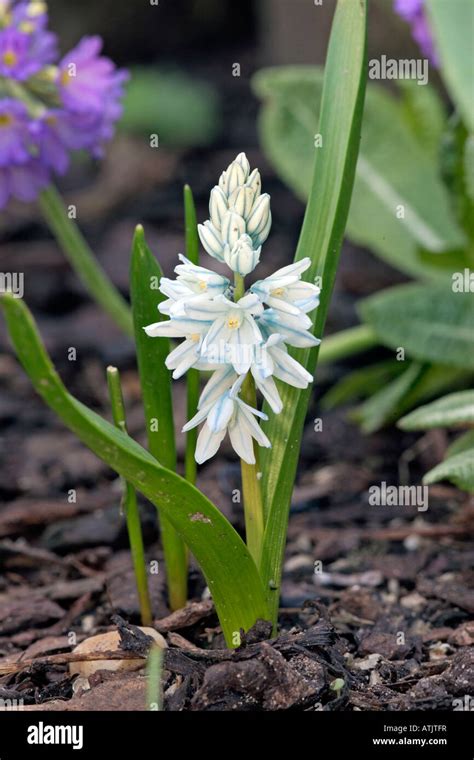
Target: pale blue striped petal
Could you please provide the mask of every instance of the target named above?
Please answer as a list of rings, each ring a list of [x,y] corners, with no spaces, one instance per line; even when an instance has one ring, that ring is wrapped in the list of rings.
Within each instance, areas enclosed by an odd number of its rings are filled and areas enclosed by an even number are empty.
[[[202,464],[216,454],[219,448],[221,443],[225,436],[226,430],[221,431],[213,434],[206,422],[199,434],[195,454],[195,459],[198,464]]]

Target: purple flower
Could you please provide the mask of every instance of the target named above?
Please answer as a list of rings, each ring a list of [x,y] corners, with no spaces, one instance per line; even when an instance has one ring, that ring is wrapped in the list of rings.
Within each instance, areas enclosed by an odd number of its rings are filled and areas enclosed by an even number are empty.
[[[425,12],[424,5],[424,0],[394,0],[394,10],[411,25],[411,32],[423,55],[429,58],[432,63],[436,66],[438,65],[438,58],[433,38]]]
[[[7,98],[0,100],[0,167],[5,167],[12,164],[22,164],[27,162],[31,156],[31,146],[32,142],[31,138],[29,114],[25,105],[13,99]]]
[[[100,55],[103,43],[99,36],[83,38],[78,45],[63,58],[59,67],[59,89],[63,103],[68,109],[79,112],[89,110],[101,113],[110,105],[110,101],[116,101],[123,93],[122,87],[127,77],[126,72],[118,70],[110,59]]]
[[[47,4],[38,0],[33,0],[30,2],[19,2],[14,5],[11,13],[13,25],[18,27],[22,31],[29,33],[46,28],[48,21]],[[11,2],[7,3],[11,6]]]
[[[122,112],[121,101],[127,73],[117,69],[110,59],[101,55],[103,41],[98,37],[86,37],[49,72],[47,66],[58,62],[57,37],[49,31],[46,4],[38,0],[0,0],[0,77],[15,82],[15,96],[0,98],[0,208],[4,207],[11,196],[26,201],[33,200],[54,174],[64,174],[69,167],[71,151],[85,149],[95,157],[101,157],[104,143],[113,137],[115,124]],[[50,89],[37,86],[49,82]],[[51,72],[57,72],[55,81],[51,79]],[[35,79],[36,75],[42,75],[41,83]]]
[[[420,12],[423,12],[423,0],[395,0],[394,7],[396,12],[403,18],[408,21],[412,21]]]
[[[56,37],[49,32],[41,30],[31,33],[24,32],[12,27],[9,27],[0,31],[0,75],[19,81],[24,81],[40,71],[45,66],[53,62],[56,55]]]
[[[12,99],[0,99],[0,208],[4,207],[11,196],[26,202],[34,200],[39,192],[49,181],[49,175],[46,168],[38,157],[34,138],[35,122],[31,120],[26,107],[21,103]]]
[[[91,151],[95,150],[102,120],[96,114],[84,113],[75,113],[59,108],[57,109],[49,109],[38,121],[34,129],[35,139],[39,149],[39,155],[43,163],[59,174],[65,174],[70,162],[70,152],[83,149]]]
[[[31,157],[27,162],[20,164],[7,167],[0,167],[0,209],[5,207],[12,196],[13,197],[24,202],[29,202],[34,201],[41,190],[48,184],[50,179],[49,174],[46,169],[38,159]]]
[[[88,136],[86,147],[98,158],[102,155],[103,143],[110,140],[114,133],[114,126],[122,113],[121,101],[124,85],[128,78],[128,73],[123,70],[118,70],[110,59],[101,55],[103,41],[98,37],[85,37],[73,50],[64,57],[59,66],[58,89],[65,109],[79,118],[89,117],[87,126]]]

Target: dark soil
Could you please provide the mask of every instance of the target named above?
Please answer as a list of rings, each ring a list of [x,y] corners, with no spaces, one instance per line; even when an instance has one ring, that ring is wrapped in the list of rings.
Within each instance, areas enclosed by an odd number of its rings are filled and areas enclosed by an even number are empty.
[[[141,504],[148,560],[159,560],[159,573],[150,577],[156,628],[167,636],[164,679],[165,710],[450,710],[474,691],[473,637],[474,585],[473,502],[453,487],[431,487],[429,509],[369,506],[367,489],[373,484],[419,483],[423,472],[440,459],[447,443],[444,435],[432,431],[421,442],[392,428],[365,438],[342,410],[323,415],[323,432],[314,432],[313,418],[319,416],[317,398],[351,367],[347,364],[318,370],[316,390],[305,432],[289,530],[278,638],[267,640],[268,630],[261,624],[246,636],[238,651],[225,650],[218,622],[197,568],[192,568],[190,607],[170,615],[154,508]],[[10,351],[2,324],[0,328],[0,447],[2,475],[0,483],[0,699],[21,699],[29,710],[142,710],[146,702],[143,670],[122,675],[98,672],[83,691],[68,674],[68,657],[74,644],[93,634],[122,625],[113,615],[137,625],[139,617],[123,517],[120,513],[120,483],[113,473],[75,440],[36,396]],[[189,180],[196,194],[199,220],[206,218],[207,193],[222,169],[239,150],[246,150],[253,165],[260,165],[266,190],[271,192],[275,223],[258,276],[291,260],[304,210],[274,177],[258,149],[254,123],[257,105],[248,96],[248,81],[242,81],[225,100],[227,132],[212,150],[181,153],[162,150],[152,158],[139,142],[123,137],[115,143],[92,186],[80,166],[69,180],[84,230],[114,281],[126,292],[130,241],[135,223],[140,220],[168,276],[183,245],[181,187]],[[104,367],[113,362],[122,370],[130,433],[144,443],[143,422],[133,348],[89,300],[32,209],[16,208],[0,222],[5,241],[0,256],[0,270],[25,273],[25,295],[65,383],[80,399],[109,417]],[[353,324],[356,299],[402,279],[367,253],[345,245],[327,332]],[[224,447],[218,457],[200,471],[199,485],[242,532],[242,509],[231,502],[232,488],[239,488],[239,469],[231,451]],[[182,427],[184,385],[175,383],[177,428]],[[71,346],[76,349],[76,360],[69,360]],[[184,441],[178,436],[181,456]]]

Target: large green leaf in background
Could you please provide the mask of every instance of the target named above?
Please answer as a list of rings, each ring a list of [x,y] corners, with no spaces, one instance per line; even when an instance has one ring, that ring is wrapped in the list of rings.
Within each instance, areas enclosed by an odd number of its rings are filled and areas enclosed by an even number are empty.
[[[441,65],[440,70],[451,95],[457,106],[468,129],[474,133],[474,3],[470,0],[425,0],[430,25],[434,38]]]
[[[398,423],[399,427],[405,430],[420,430],[441,427],[462,427],[467,425],[474,426],[474,390],[469,390],[460,392],[449,394],[427,405],[422,406],[401,419]]]
[[[333,289],[350,201],[358,152],[365,88],[366,62],[366,1],[339,0],[333,23],[327,57],[319,127],[325,147],[315,153],[314,148],[308,155],[308,165],[315,163],[311,191],[295,259],[310,257],[313,264],[303,277],[312,282],[317,275],[322,278],[321,302],[315,318],[315,334],[322,335]],[[279,592],[290,504],[300,451],[301,438],[311,390],[302,391],[287,385],[279,385],[284,411],[279,415],[270,414],[270,421],[264,426],[272,444],[272,449],[263,450],[261,460],[263,476],[262,481],[266,518],[261,570],[273,621],[277,620]],[[310,350],[292,352],[312,373],[315,369],[318,353],[317,349]],[[307,126],[309,135],[316,133],[317,117],[312,109],[304,111],[312,121]],[[284,139],[278,148],[282,155],[287,148]]]
[[[148,141],[151,134],[157,134],[160,142],[168,147],[183,147],[207,145],[211,144],[219,131],[221,120],[216,92],[208,83],[191,79],[180,71],[169,71],[145,67],[136,67],[131,69],[131,77],[126,89],[123,115],[120,121],[121,130],[144,136]]]
[[[407,114],[406,106],[380,86],[371,84],[367,89],[360,151],[346,234],[357,244],[368,247],[397,268],[411,275],[438,278],[445,276],[444,269],[453,270],[449,257],[433,255],[420,260],[419,250],[429,251],[435,254],[461,248],[465,239],[453,216],[447,194],[440,180],[432,150],[423,150],[409,123],[413,113]],[[254,91],[263,101],[260,124],[261,139],[265,152],[279,175],[302,200],[306,201],[311,183],[311,168],[315,150],[314,143],[322,89],[322,70],[315,67],[293,66],[261,70],[253,80]],[[405,219],[399,219],[396,214],[398,205],[404,205]]]
[[[422,361],[449,365],[463,369],[474,369],[474,299],[471,293],[453,293],[451,289],[443,284],[422,285],[418,284],[410,284],[391,288],[368,298],[358,304],[362,319],[370,325],[377,335],[381,343],[393,349],[404,348],[408,356]]]
[[[256,567],[243,541],[223,515],[202,493],[180,476],[159,464],[154,457],[127,435],[92,411],[67,392],[54,368],[42,342],[31,314],[24,303],[8,293],[0,299],[10,336],[17,355],[38,393],[80,440],[161,510],[192,551],[200,565],[210,589],[228,645],[235,646],[232,636],[242,628],[247,631],[259,618],[265,619],[269,617],[262,584]]]

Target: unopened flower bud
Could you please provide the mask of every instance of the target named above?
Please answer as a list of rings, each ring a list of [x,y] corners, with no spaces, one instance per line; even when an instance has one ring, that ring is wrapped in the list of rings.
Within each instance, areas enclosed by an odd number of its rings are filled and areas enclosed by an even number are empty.
[[[227,200],[226,196],[220,187],[216,186],[211,190],[209,207],[210,215],[210,220],[211,222],[217,230],[221,230],[222,219],[224,215],[228,210]]]
[[[222,219],[221,232],[223,242],[228,244],[232,248],[238,240],[246,231],[245,220],[238,214],[228,210]]]
[[[230,164],[228,168],[221,176],[219,182],[219,186],[228,198],[234,190],[241,185],[245,184],[246,175],[242,166],[234,161]]]
[[[266,231],[266,238],[268,235],[271,223],[270,200],[270,196],[267,194],[263,194],[258,199],[254,206],[251,214],[247,222],[247,232],[252,238],[255,244],[257,238],[259,239],[259,243],[263,242],[259,237]]]
[[[252,211],[255,198],[255,193],[253,189],[245,186],[241,186],[234,191],[229,198],[229,208],[245,219],[248,219]]]
[[[255,200],[260,196],[261,192],[261,178],[260,173],[258,169],[254,169],[249,176],[246,182],[246,187],[249,187],[253,189],[255,194],[254,197]]]
[[[226,246],[224,250],[224,259],[228,266],[235,272],[242,276],[246,276],[253,271],[259,262],[260,257],[261,247],[254,249],[252,245],[252,240],[248,235],[244,234],[239,239],[232,248]]]
[[[198,232],[202,245],[209,254],[218,260],[223,261],[223,251],[224,245],[219,233],[219,232],[209,220],[203,223],[198,225]]]
[[[267,239],[270,232],[271,227],[272,223],[272,216],[270,211],[266,225],[260,233],[252,235],[253,242],[255,246],[263,244]]]
[[[246,180],[249,174],[250,170],[250,165],[245,153],[246,152],[240,152],[237,156],[234,162],[240,165],[244,173],[245,179]]]

